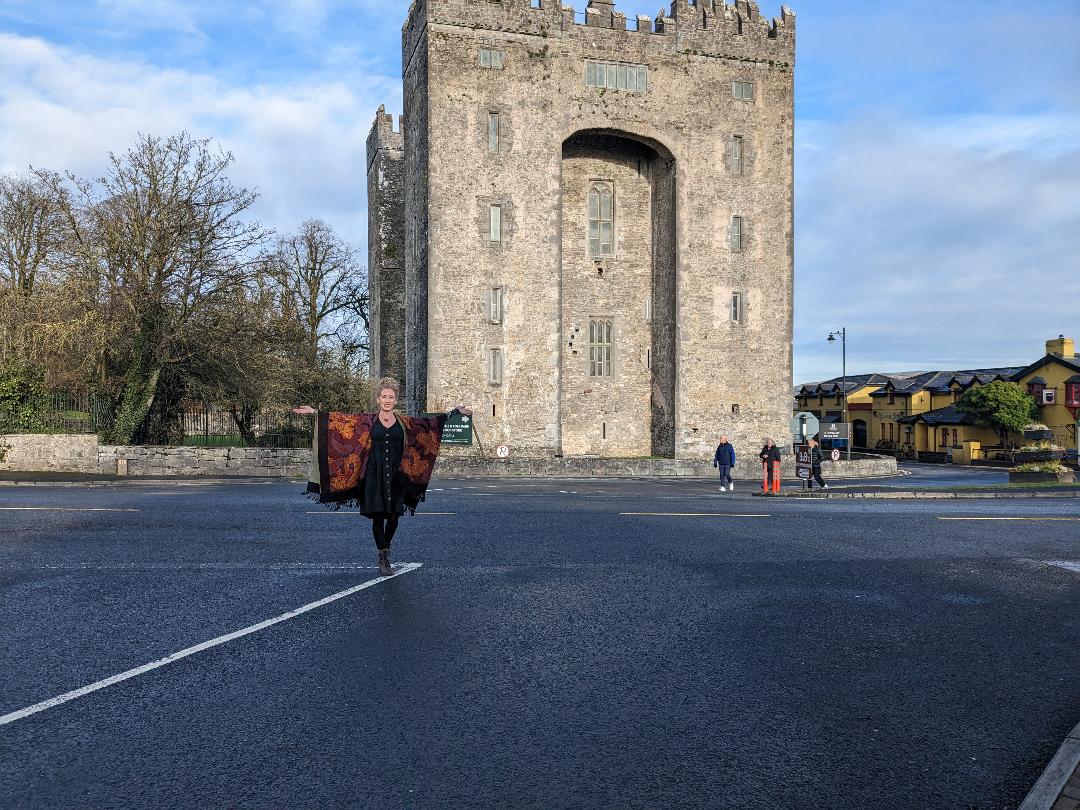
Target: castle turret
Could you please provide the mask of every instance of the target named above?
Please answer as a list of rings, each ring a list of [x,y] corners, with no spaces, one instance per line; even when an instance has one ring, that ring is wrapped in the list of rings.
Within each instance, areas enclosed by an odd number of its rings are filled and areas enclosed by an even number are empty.
[[[369,367],[372,378],[390,375],[404,381],[405,365],[405,322],[404,305],[405,283],[404,242],[404,136],[401,121],[395,131],[393,117],[380,106],[367,140],[368,223],[369,346]]]

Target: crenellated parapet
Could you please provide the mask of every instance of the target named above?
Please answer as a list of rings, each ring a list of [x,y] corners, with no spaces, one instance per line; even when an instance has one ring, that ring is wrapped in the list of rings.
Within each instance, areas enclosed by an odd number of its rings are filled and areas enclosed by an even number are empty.
[[[380,104],[367,139],[367,166],[369,170],[380,151],[385,150],[396,153],[395,157],[403,157],[404,151],[404,121],[402,116],[398,117],[396,130],[394,116],[385,112],[385,106]]]
[[[621,41],[636,36],[646,38],[649,43],[673,51],[792,64],[794,60],[795,13],[783,5],[779,18],[762,17],[759,4],[750,0],[672,0],[670,7],[653,18],[641,16],[631,19],[617,10],[615,0],[586,0],[585,10],[579,10],[555,0],[413,0],[403,31],[403,53],[406,63],[428,24],[435,24],[547,37],[594,39],[604,31]]]

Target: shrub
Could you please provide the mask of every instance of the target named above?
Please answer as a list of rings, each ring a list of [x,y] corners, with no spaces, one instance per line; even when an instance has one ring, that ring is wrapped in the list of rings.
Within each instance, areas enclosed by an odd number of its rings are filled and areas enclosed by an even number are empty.
[[[1011,468],[1010,472],[1027,473],[1057,474],[1066,473],[1070,471],[1066,466],[1056,461],[1047,461],[1043,462],[1032,462],[1019,465],[1015,467]]]

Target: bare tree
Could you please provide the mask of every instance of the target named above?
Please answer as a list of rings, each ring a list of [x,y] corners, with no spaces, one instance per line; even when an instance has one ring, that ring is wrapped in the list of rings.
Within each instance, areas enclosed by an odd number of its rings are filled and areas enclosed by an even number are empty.
[[[356,249],[335,234],[329,225],[319,220],[308,220],[303,223],[297,233],[280,239],[270,260],[271,272],[281,291],[281,308],[284,316],[296,324],[304,347],[304,353],[311,367],[317,367],[320,350],[348,348],[350,352],[367,351],[367,292],[366,271],[359,263]]]
[[[38,277],[58,254],[63,237],[63,220],[60,201],[52,189],[37,178],[2,174],[0,178],[0,280],[6,288],[27,295],[32,293]]]
[[[105,364],[120,373],[116,415],[108,440],[130,442],[154,405],[162,378],[182,382],[182,365],[193,361],[212,337],[204,333],[205,315],[217,306],[228,306],[248,281],[256,264],[256,251],[267,235],[258,224],[240,219],[257,198],[256,192],[233,186],[225,173],[233,161],[232,154],[211,149],[209,142],[183,133],[166,138],[142,136],[136,146],[123,155],[109,154],[108,172],[96,181],[39,171],[38,177],[62,203],[72,270],[117,328]],[[161,402],[177,400],[174,391]]]

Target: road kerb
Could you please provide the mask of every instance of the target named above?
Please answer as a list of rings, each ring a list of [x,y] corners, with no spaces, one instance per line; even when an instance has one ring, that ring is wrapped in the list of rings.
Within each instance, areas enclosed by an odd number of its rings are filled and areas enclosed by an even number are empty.
[[[1051,810],[1061,796],[1062,791],[1070,779],[1080,768],[1080,723],[1070,733],[1021,805],[1019,810]]]

